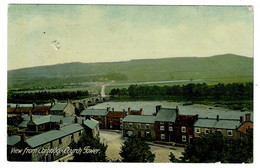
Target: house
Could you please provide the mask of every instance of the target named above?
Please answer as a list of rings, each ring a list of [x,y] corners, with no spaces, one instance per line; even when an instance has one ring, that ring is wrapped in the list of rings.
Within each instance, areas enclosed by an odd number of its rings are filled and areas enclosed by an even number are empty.
[[[108,113],[109,108],[105,109],[87,109],[83,110],[80,114],[80,116],[85,117],[85,119],[90,119],[92,118],[98,121],[99,123],[99,128],[104,129],[108,128],[107,127],[107,123],[106,125],[107,120],[106,117]]]
[[[99,122],[93,119],[88,119],[84,121],[83,120],[82,124],[84,127],[87,135],[90,135],[94,138],[98,138],[99,136]]]
[[[175,120],[174,133],[174,142],[179,143],[189,143],[193,140],[194,136],[194,124],[198,119],[198,115],[178,115],[176,121]]]
[[[198,118],[194,125],[194,136],[195,138],[200,137],[201,134],[208,134],[211,132],[217,132],[215,131],[221,132],[223,136],[228,137],[233,139],[237,139],[239,136],[237,130],[238,127],[242,124],[242,120],[236,119],[238,120],[232,119],[220,119],[219,115],[217,115],[215,119],[213,118]]]
[[[156,116],[150,115],[128,115],[122,120],[123,124],[123,137],[126,137],[134,135],[138,137],[143,138],[147,140],[155,140],[155,133],[154,124]]]
[[[72,142],[77,142],[82,134],[85,133],[91,136],[96,138],[99,136],[99,132],[98,121],[92,120],[94,119],[89,120],[85,120],[82,118],[73,117],[73,123],[70,123],[72,117],[65,117],[64,120],[65,124],[62,122],[56,125],[54,129],[37,135],[31,136],[26,136],[24,133],[20,136],[7,136],[8,151],[7,149],[8,155],[8,160],[11,161],[19,160],[28,161],[53,161],[61,158],[71,153],[66,152],[66,150]],[[27,155],[18,154],[16,155],[11,153],[12,149],[16,148],[25,150],[26,148],[36,152],[31,153]],[[53,152],[46,152],[40,152],[43,151],[55,151]],[[52,119],[55,120],[55,118]]]
[[[237,129],[237,130],[239,134],[239,138],[244,140],[249,141],[249,139],[253,138],[253,123],[250,118],[251,118],[250,115],[251,114],[247,114],[245,115],[246,120],[244,121],[242,116],[241,115],[240,119],[242,123]]]
[[[138,110],[131,110],[129,107],[128,110],[128,115],[142,115],[142,108]]]
[[[69,103],[56,103],[50,110],[50,114],[53,115],[57,115],[70,116],[74,116],[75,114],[75,107],[72,105],[74,104],[72,104],[68,102]]]
[[[21,135],[20,141],[18,142],[14,142],[18,139],[13,137],[8,137],[8,139],[12,139],[13,140],[8,140],[9,144],[8,149],[9,161],[13,161],[17,160],[18,157],[19,160],[30,161],[53,161],[58,159],[68,154],[64,153],[53,153],[39,152],[42,151],[50,149],[54,150],[56,149],[60,149],[64,150],[65,149],[69,146],[72,141],[77,142],[79,138],[83,132],[83,128],[80,124],[76,123],[72,124],[61,127],[58,127],[54,130],[53,130],[40,134],[30,137],[25,137],[25,135]],[[20,149],[22,148],[24,152],[26,148],[36,152],[33,152],[26,155],[18,154],[11,154],[12,149],[16,149],[14,148]],[[56,150],[56,152],[62,151],[60,150]]]
[[[174,110],[174,108],[163,108],[159,105],[160,106],[156,106],[156,119],[155,117],[154,127],[157,141],[165,141],[170,142],[174,141],[175,137],[174,136],[174,131],[175,123],[176,119],[179,114],[179,109],[177,106]]]
[[[114,111],[114,108],[112,108],[112,110],[108,112],[107,116],[106,117],[106,128],[113,129],[117,129],[117,130],[121,129],[122,121],[127,115],[127,112],[125,110],[121,111]]]
[[[72,117],[74,116],[67,117],[56,115],[49,115],[45,116],[39,115],[22,115],[23,121],[18,125],[19,131],[17,132],[22,132],[27,134],[25,135],[33,135],[42,133],[56,128],[58,123],[60,126],[71,124],[78,122],[81,124],[82,119],[84,119],[83,117]],[[77,118],[78,121],[76,121],[76,118]]]

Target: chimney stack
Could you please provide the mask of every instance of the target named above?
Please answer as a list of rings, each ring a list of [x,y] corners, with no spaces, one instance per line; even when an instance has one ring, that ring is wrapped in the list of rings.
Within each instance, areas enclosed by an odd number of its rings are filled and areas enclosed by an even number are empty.
[[[125,112],[125,109],[123,109],[123,112]]]
[[[217,121],[219,121],[219,115],[217,115]]]
[[[130,112],[131,108],[129,106],[128,109],[128,114]]]
[[[176,107],[176,114],[178,117],[179,113],[179,109],[177,105]]]
[[[33,115],[30,115],[30,120],[33,121]]]
[[[140,108],[140,112],[142,112],[142,110],[144,109]]]
[[[75,116],[74,121],[74,123],[78,123],[78,119],[77,116]]]
[[[114,111],[114,108],[112,108],[112,111]]]
[[[32,116],[32,114],[31,109],[28,113],[28,116]]]
[[[61,118],[60,122],[61,126],[63,124],[63,120]]]
[[[244,122],[243,116],[240,116],[240,123]]]
[[[23,132],[21,136],[21,140],[19,141],[24,142],[26,141],[25,138],[25,133]]]
[[[110,107],[107,107],[107,111],[111,110],[110,109]]]
[[[161,105],[157,105],[156,108],[156,115],[161,109]]]
[[[245,116],[246,118],[246,122],[247,122],[251,121],[250,117],[251,119],[251,115],[250,114],[246,114]]]

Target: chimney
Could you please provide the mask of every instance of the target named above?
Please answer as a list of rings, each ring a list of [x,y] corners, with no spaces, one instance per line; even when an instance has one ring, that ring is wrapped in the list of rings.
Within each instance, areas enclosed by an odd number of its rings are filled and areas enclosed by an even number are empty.
[[[30,121],[33,121],[33,115],[30,115]]]
[[[243,116],[240,116],[240,123],[244,122]]]
[[[130,112],[131,108],[129,106],[128,109],[128,114]]]
[[[218,114],[216,120],[219,121],[219,116]]]
[[[63,120],[61,119],[59,123],[60,124],[62,125],[63,124]]]
[[[156,115],[161,109],[161,105],[157,105],[156,108]]]
[[[195,121],[197,121],[199,116],[197,113],[195,116]]]
[[[112,108],[112,111],[114,111],[114,108]]]
[[[23,142],[27,141],[25,139],[25,133],[23,132],[21,136],[21,137],[20,141]]]
[[[60,124],[57,123],[55,127],[57,129],[55,130],[60,130]]]
[[[251,121],[250,117],[251,119],[251,115],[250,114],[246,114],[245,116],[246,118],[246,122],[247,122]]]
[[[179,113],[179,109],[177,105],[176,107],[176,114],[178,117]]]
[[[144,109],[140,108],[140,112],[142,112],[142,110]]]
[[[31,109],[28,113],[28,116],[32,116],[32,114]]]
[[[78,119],[77,116],[75,116],[74,121],[74,123],[78,123]]]
[[[123,109],[123,112],[125,112],[125,109]]]
[[[107,111],[111,110],[110,109],[110,107],[107,107]]]
[[[32,105],[33,105],[33,108],[35,108],[36,104],[34,101]]]

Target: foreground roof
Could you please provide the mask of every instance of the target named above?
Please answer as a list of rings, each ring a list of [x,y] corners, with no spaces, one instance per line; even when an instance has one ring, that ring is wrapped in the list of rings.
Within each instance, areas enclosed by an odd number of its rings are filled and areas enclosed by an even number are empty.
[[[78,131],[83,130],[83,127],[79,124],[71,124],[60,128],[60,130],[53,130],[37,135],[34,136],[27,139],[26,140],[27,144],[33,148],[34,148],[41,145],[45,144],[52,141],[63,137]]]
[[[106,116],[108,112],[107,109],[86,109],[82,111],[80,115],[85,116]]]
[[[85,125],[90,128],[93,129],[99,124],[99,122],[93,119],[90,120],[88,119],[84,121],[84,125]]]
[[[121,121],[125,122],[129,122],[133,123],[131,122],[135,123],[133,122],[138,123],[154,123],[156,118],[156,116],[150,115],[128,115]]]
[[[163,108],[160,110],[159,111],[156,116],[156,120],[155,121],[170,122],[175,122],[177,114],[176,113],[176,109],[164,108]]]
[[[221,120],[217,121],[216,119],[198,119],[196,123],[195,122],[194,127],[212,128],[221,129],[234,129],[238,128],[241,124],[241,122],[237,120]]]
[[[21,137],[16,135],[12,135],[14,136],[8,136],[7,139],[7,145],[13,146],[15,144],[20,141]]]

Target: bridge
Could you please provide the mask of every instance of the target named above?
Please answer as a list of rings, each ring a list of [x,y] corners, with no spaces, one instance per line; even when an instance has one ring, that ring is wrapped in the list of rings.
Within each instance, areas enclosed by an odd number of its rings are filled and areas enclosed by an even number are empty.
[[[100,95],[87,98],[79,100],[75,100],[69,101],[73,104],[74,104],[77,109],[84,109],[88,107],[88,106],[95,105],[95,104],[104,102],[110,99],[110,96],[105,94],[105,87],[110,84],[114,82],[113,80],[112,82],[111,82],[107,84],[103,84],[101,87],[101,93]]]

